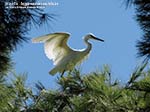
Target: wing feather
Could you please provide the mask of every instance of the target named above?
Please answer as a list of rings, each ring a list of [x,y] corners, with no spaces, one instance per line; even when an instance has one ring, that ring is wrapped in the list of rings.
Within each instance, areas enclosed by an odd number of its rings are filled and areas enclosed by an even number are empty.
[[[54,65],[56,65],[69,53],[73,51],[72,49],[68,47],[67,42],[68,39],[70,35],[67,33],[52,33],[54,34],[50,34],[36,38],[31,41],[35,43],[42,42],[44,42],[44,48],[46,56],[50,59],[53,60]]]

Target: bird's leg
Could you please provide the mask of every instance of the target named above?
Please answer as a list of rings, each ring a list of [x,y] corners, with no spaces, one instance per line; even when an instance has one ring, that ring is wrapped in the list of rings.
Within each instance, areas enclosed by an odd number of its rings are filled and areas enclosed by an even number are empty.
[[[62,78],[65,72],[65,71],[64,69],[61,75],[61,79]]]

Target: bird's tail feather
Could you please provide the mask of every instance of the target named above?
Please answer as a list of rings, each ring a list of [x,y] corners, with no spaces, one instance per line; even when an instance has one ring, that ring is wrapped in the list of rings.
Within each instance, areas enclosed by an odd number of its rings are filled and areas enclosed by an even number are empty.
[[[47,41],[49,39],[48,36],[49,35],[44,35],[46,36],[37,37],[39,38],[34,38],[32,39],[32,43],[41,43]]]

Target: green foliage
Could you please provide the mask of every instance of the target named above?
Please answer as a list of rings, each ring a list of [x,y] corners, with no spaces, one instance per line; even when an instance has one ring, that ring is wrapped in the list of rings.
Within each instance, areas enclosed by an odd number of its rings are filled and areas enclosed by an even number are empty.
[[[71,72],[67,73],[65,77],[58,78],[59,89],[55,90],[47,90],[39,81],[35,86],[36,89],[26,85],[26,74],[20,74],[18,75],[14,74],[14,77],[9,81],[4,80],[4,74],[6,74],[11,67],[12,62],[11,61],[10,53],[16,49],[17,45],[21,43],[22,41],[26,41],[28,39],[24,36],[30,29],[31,24],[40,25],[45,22],[49,19],[53,19],[54,14],[53,16],[48,15],[39,9],[7,9],[4,5],[5,2],[15,2],[12,0],[0,0],[0,35],[1,33],[0,42],[0,103],[0,112],[150,112],[150,70],[144,70],[148,64],[146,63],[141,66],[137,67],[126,84],[119,83],[116,79],[114,82],[111,78],[113,76],[108,66],[104,66],[104,67],[101,71],[91,72],[92,73],[82,75],[79,70],[74,70]],[[141,41],[138,42],[137,47],[139,51],[140,56],[145,56],[149,57],[149,48],[150,44],[149,40],[149,8],[150,4],[148,0],[126,0],[127,6],[133,4],[135,5],[136,11],[136,18],[144,33]],[[36,2],[36,0],[14,0],[19,3],[20,2]],[[5,79],[10,79],[9,77]]]
[[[26,74],[20,75],[14,75],[14,79],[9,82],[0,85],[0,90],[1,88],[0,95],[2,100],[0,100],[0,110],[3,112],[9,111],[14,112],[71,112],[141,112],[150,111],[150,71],[146,69],[147,62],[141,66],[137,67],[126,84],[121,84],[121,82],[111,80],[111,72],[108,66],[104,66],[104,68],[100,71],[92,72],[88,74],[81,75],[80,70],[76,70],[76,69],[71,72],[67,73],[65,77],[58,78],[57,82],[59,85],[59,89],[55,90],[47,90],[39,81],[35,86],[36,89],[26,86],[25,79],[26,81]]]
[[[16,50],[17,46],[18,45],[19,45],[23,42],[28,40],[28,37],[27,39],[26,35],[33,25],[35,26],[39,26],[46,23],[47,25],[48,21],[54,20],[54,14],[48,14],[44,12],[44,10],[37,8],[7,8],[6,3],[12,3],[10,4],[17,3],[18,3],[18,6],[21,6],[21,2],[26,3],[24,2],[34,3],[37,1],[35,0],[1,0],[0,3],[0,44],[0,76],[3,76],[7,74],[9,70],[12,66],[11,57],[11,52]],[[16,5],[12,5],[10,6],[14,6]]]
[[[150,16],[150,1],[148,0],[124,0],[126,4],[127,7],[133,5],[134,5],[135,11],[136,17],[135,15],[136,20],[140,27],[143,32],[143,33],[140,40],[137,42],[136,46],[138,50],[138,55],[142,57],[143,56],[145,56],[147,60],[148,59],[150,58],[150,51],[149,53],[150,49],[150,18],[149,20]]]

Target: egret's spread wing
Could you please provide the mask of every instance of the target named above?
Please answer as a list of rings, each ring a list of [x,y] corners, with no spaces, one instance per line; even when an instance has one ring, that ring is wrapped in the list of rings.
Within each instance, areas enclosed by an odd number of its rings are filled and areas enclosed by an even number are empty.
[[[67,42],[68,39],[70,35],[67,33],[52,33],[54,34],[49,34],[44,36],[33,39],[32,42],[36,43],[37,42],[45,42],[44,48],[45,50],[46,55],[48,58],[53,60],[54,64],[54,65],[58,64],[61,60],[62,59],[70,52],[72,52],[72,49],[68,47]]]

